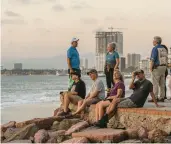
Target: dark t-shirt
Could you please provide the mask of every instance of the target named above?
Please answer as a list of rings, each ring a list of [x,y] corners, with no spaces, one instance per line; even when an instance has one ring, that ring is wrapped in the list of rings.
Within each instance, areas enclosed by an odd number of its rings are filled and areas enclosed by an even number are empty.
[[[121,99],[122,98],[125,96],[125,86],[123,82],[119,82],[115,84],[112,88],[110,92],[109,96],[116,96],[117,94],[118,89],[122,89],[123,92],[122,93]]]
[[[130,98],[137,106],[138,107],[143,107],[144,104],[149,94],[149,93],[153,91],[153,86],[151,82],[148,80],[146,79],[142,81],[138,80],[134,83],[135,88],[133,89],[134,91],[132,95],[131,94]]]
[[[86,87],[84,81],[80,80],[76,83],[75,81],[73,84],[71,90],[71,92],[74,91],[78,93],[77,95],[84,99],[86,94]]]

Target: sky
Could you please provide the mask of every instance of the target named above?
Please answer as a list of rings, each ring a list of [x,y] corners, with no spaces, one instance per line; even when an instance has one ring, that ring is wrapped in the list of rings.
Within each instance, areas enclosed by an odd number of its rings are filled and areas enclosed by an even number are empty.
[[[108,27],[121,28],[127,28],[122,30],[124,38],[124,56],[128,53],[140,53],[144,57],[148,57],[153,46],[152,45],[153,37],[157,35],[162,37],[163,43],[170,47],[171,45],[171,7],[170,9],[171,1],[169,0],[1,0],[1,51],[2,61],[4,62],[8,60],[19,59],[46,58],[62,55],[66,55],[66,51],[70,45],[70,42],[73,37],[78,37],[80,40],[78,49],[81,55],[87,53],[95,53],[95,31],[109,31]]]

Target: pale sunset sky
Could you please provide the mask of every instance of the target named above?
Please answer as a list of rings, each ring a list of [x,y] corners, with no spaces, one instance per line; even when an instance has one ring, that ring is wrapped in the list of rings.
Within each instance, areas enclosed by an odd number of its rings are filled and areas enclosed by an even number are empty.
[[[1,55],[4,60],[9,59],[22,58],[45,58],[60,55],[65,55],[66,51],[70,45],[71,37],[77,37],[80,39],[79,44],[79,48],[80,54],[95,52],[95,32],[99,30],[102,31],[108,31],[108,27],[121,28],[128,28],[123,30],[124,36],[124,56],[128,53],[139,53],[144,57],[149,56],[152,48],[152,43],[153,37],[157,35],[162,37],[163,43],[170,47],[171,45],[171,0],[1,0],[1,37],[2,41],[1,48]]]

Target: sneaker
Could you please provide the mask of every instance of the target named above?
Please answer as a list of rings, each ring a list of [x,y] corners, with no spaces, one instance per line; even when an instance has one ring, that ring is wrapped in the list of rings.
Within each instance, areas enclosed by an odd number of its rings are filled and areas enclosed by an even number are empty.
[[[62,111],[58,116],[64,116],[68,115],[71,111],[70,109],[66,112]]]

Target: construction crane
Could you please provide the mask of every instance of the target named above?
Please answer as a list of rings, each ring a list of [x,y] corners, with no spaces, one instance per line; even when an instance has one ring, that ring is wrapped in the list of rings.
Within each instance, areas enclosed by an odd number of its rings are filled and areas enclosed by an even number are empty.
[[[113,28],[112,26],[107,29],[111,30],[112,33],[113,29],[123,30],[124,29],[126,30],[127,28]]]

